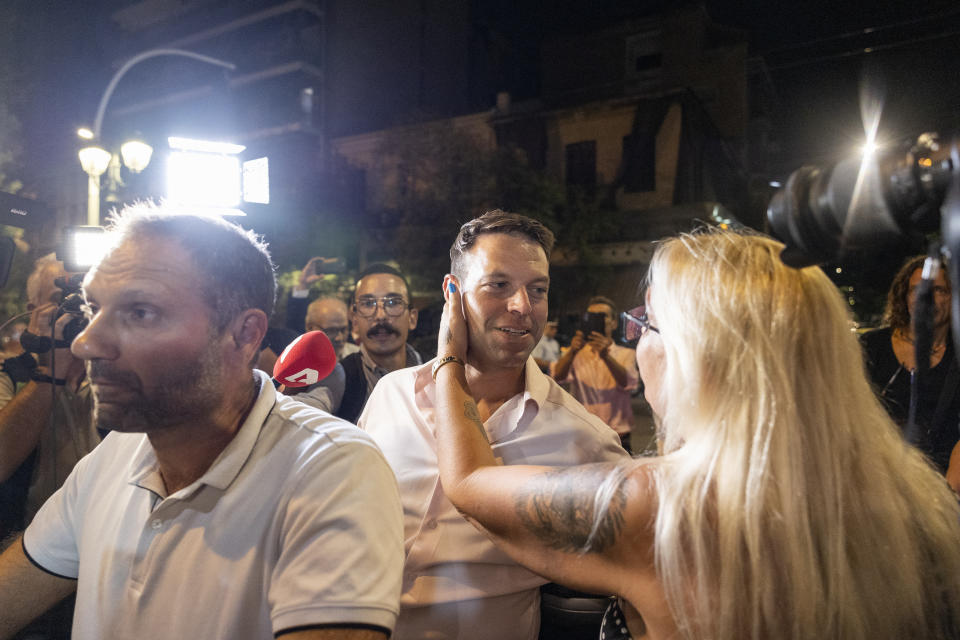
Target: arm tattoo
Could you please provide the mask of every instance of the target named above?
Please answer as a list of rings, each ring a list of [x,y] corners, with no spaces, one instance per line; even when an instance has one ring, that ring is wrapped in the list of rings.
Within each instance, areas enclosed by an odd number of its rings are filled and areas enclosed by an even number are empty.
[[[449,345],[453,340],[453,337],[452,332],[448,327],[445,338],[445,344]]]
[[[515,510],[523,525],[550,547],[562,551],[588,553],[600,553],[616,543],[624,522],[625,497],[622,484],[623,478],[618,480],[605,511],[601,514],[595,526],[597,489],[613,471],[606,467],[591,466],[586,467],[561,469],[546,472],[529,480],[518,492],[515,501]]]
[[[476,426],[484,441],[489,444],[489,440],[486,433],[482,420],[480,418],[477,407],[474,401],[470,400],[464,402],[464,416],[468,419]]]

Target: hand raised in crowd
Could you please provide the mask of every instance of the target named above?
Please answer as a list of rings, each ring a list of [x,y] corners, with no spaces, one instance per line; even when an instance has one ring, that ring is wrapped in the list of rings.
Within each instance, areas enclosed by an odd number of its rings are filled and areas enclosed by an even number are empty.
[[[570,345],[570,349],[575,352],[580,351],[587,343],[581,330],[577,330],[574,335],[571,341]]]
[[[325,264],[336,262],[336,259],[316,256],[310,259],[301,270],[299,282],[299,288],[303,289],[307,289],[314,283],[322,279],[326,273]]]
[[[610,347],[613,343],[612,339],[604,335],[597,332],[591,332],[587,343],[592,350],[600,357],[606,357]]]

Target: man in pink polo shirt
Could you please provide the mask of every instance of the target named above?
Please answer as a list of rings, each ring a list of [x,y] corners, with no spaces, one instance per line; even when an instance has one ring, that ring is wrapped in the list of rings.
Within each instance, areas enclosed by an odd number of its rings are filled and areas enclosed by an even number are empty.
[[[464,224],[451,249],[451,273],[462,290],[470,342],[465,367],[471,391],[476,397],[482,423],[496,455],[505,463],[562,466],[618,459],[626,455],[613,432],[543,373],[530,355],[546,326],[549,282],[549,257],[554,235],[538,221],[497,210]],[[444,494],[439,481],[433,418],[435,392],[430,363],[390,373],[377,384],[358,423],[376,440],[397,476],[404,510],[405,561],[400,613],[393,639],[402,640],[417,638],[472,640],[535,640],[539,630],[539,586],[547,581],[514,563],[456,511]]]
[[[552,366],[553,377],[559,382],[567,383],[573,396],[617,433],[624,448],[630,452],[630,435],[634,420],[630,394],[637,389],[639,377],[634,350],[614,344],[612,333],[618,322],[613,301],[602,296],[595,296],[588,301],[587,314],[604,314],[604,332],[591,331],[588,335],[578,329],[570,346]]]

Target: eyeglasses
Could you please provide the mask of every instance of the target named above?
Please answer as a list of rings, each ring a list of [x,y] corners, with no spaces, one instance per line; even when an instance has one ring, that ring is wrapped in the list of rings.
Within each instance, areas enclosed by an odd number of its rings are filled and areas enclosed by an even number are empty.
[[[635,346],[638,341],[648,330],[659,333],[659,329],[650,323],[644,307],[639,307],[620,313],[620,329],[621,339],[624,344],[631,346]]]
[[[384,312],[387,316],[394,317],[400,316],[408,307],[408,303],[400,296],[391,296],[378,299],[373,297],[361,297],[353,305],[354,311],[363,317],[368,318],[375,316],[377,312],[378,304],[382,306]]]

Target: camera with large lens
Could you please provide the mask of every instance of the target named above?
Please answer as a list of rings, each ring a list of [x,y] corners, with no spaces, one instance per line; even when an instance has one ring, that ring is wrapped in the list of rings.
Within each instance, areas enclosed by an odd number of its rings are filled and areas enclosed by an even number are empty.
[[[890,245],[908,243],[924,248],[923,238],[942,222],[945,246],[951,249],[949,225],[960,226],[960,221],[953,223],[945,213],[960,206],[957,184],[960,167],[956,137],[944,143],[936,133],[924,133],[914,142],[896,148],[847,159],[827,167],[805,166],[793,172],[769,204],[767,216],[772,233],[787,245],[781,257],[787,265],[801,267],[841,258],[850,254],[881,251]]]
[[[767,216],[771,232],[787,245],[780,257],[789,266],[802,267],[852,256],[878,255],[893,244],[910,244],[917,253],[930,250],[915,295],[914,339],[916,370],[911,385],[927,375],[932,338],[933,286],[941,256],[945,257],[952,285],[951,316],[954,343],[960,359],[960,185],[960,148],[956,137],[943,142],[936,133],[924,133],[914,143],[880,153],[865,153],[859,158],[851,158],[827,167],[806,166],[794,171],[769,204]],[[905,433],[909,442],[917,442],[916,426],[912,417]],[[940,240],[925,241],[940,225]]]
[[[62,294],[57,313],[56,318],[66,315],[72,316],[63,329],[63,342],[71,343],[82,332],[88,322],[83,311],[84,300],[80,288],[83,276],[79,274],[68,278],[59,278],[54,282],[61,288]]]
[[[82,309],[83,299],[79,286],[84,275],[78,274],[69,278],[58,278],[53,281],[60,290],[56,313],[50,325],[50,335],[37,335],[25,330],[21,333],[20,342],[25,352],[18,356],[5,360],[2,364],[2,369],[16,382],[25,382],[31,380],[51,381],[49,376],[41,375],[37,368],[38,364],[35,356],[47,353],[56,348],[69,347],[73,341],[85,328],[87,321]],[[56,340],[53,336],[53,328],[56,322],[65,315],[70,315],[70,319],[64,327],[62,339]]]

